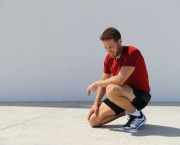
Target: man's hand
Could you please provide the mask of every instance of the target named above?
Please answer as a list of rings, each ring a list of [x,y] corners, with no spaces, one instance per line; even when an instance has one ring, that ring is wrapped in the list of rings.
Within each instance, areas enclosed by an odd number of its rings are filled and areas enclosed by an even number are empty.
[[[98,116],[99,106],[100,105],[93,104],[93,105],[90,110],[88,114],[87,120],[88,119],[89,120],[91,115],[92,115],[94,112],[96,116]]]
[[[88,86],[87,91],[88,96],[90,96],[92,90],[93,91],[95,92],[97,90],[98,86],[97,87],[95,83],[92,83],[92,84]]]

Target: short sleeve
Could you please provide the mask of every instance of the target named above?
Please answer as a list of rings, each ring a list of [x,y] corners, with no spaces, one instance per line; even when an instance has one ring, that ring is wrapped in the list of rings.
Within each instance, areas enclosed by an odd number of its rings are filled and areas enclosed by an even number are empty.
[[[122,65],[123,66],[132,66],[136,67],[139,62],[140,57],[141,53],[138,51],[134,51],[134,52],[127,56],[124,61]]]
[[[103,69],[104,73],[109,74],[111,73],[110,69],[109,60],[110,59],[108,54],[107,56],[106,54],[106,57],[104,61],[104,71]]]

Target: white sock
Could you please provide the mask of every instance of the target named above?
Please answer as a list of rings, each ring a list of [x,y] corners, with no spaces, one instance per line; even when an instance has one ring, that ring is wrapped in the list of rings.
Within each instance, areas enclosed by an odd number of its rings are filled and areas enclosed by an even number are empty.
[[[125,115],[129,115],[130,113],[127,111],[125,111]]]
[[[136,109],[136,110],[134,113],[130,113],[131,115],[136,116],[137,116],[137,117],[141,115],[140,113],[141,112]]]

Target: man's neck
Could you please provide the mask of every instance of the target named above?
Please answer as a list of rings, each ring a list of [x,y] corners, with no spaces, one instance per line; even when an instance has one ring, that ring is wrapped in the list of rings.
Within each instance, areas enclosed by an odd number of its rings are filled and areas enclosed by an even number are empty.
[[[119,49],[119,53],[115,58],[116,60],[120,58],[122,54],[123,48],[123,46],[120,46]]]

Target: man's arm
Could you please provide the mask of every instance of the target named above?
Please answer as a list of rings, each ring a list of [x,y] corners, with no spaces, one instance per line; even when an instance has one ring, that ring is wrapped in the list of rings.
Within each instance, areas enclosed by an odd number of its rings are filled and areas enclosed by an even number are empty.
[[[117,76],[114,76],[108,79],[104,80],[96,81],[95,84],[96,86],[101,87],[106,87],[111,84],[119,85],[123,85],[124,83],[130,76],[133,72],[135,68],[136,67],[128,66],[124,66],[124,68],[123,66]]]
[[[98,105],[99,105],[99,104],[105,93],[105,89],[107,88],[103,87],[100,87],[102,86],[98,87],[98,89],[95,101],[93,102]],[[111,77],[111,74],[109,74],[103,73],[102,76],[102,80],[105,80]]]
[[[97,91],[95,90],[99,87],[106,87],[111,84],[119,85],[119,86],[124,84],[124,83],[130,76],[133,72],[135,68],[136,67],[128,66],[123,66],[117,76],[114,76],[110,78],[103,80],[97,81],[88,86],[87,92],[90,97],[90,94],[92,90],[95,91]]]
[[[93,105],[92,106],[88,114],[88,117],[87,117],[89,121],[91,115],[92,115],[94,112],[96,116],[98,116],[99,104],[105,93],[105,89],[107,88],[104,87],[98,87],[98,91],[96,97],[96,98]],[[103,73],[102,77],[102,81],[103,80],[107,79],[111,77],[111,74],[109,74]]]

